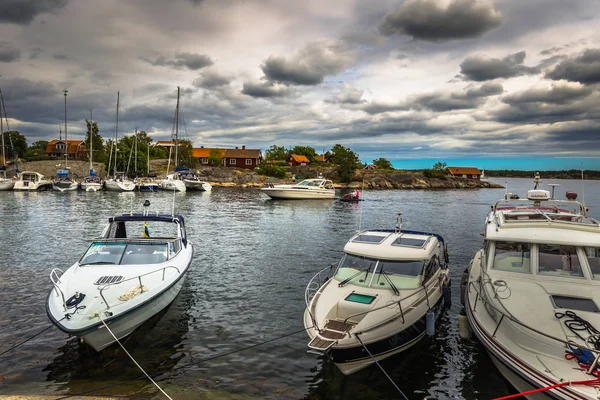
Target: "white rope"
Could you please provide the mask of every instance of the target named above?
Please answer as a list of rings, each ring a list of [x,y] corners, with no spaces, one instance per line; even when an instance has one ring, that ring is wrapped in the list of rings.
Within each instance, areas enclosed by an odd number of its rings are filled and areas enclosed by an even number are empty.
[[[104,325],[105,327],[115,340],[130,358],[136,365],[154,385],[169,399],[172,400],[172,398],[153,380],[137,362],[130,354],[120,342],[107,325],[102,318],[99,313],[97,315],[100,320]]]
[[[407,396],[401,390],[381,366],[365,345],[360,338],[358,334],[355,334],[356,337],[366,351],[373,360],[375,363],[381,370],[388,379],[403,397],[404,399],[408,400]]]

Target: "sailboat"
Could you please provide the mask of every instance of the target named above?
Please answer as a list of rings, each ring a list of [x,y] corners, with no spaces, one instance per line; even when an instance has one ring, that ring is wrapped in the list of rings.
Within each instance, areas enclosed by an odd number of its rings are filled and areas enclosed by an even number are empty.
[[[7,190],[12,190],[16,181],[6,177],[6,162],[5,147],[3,126],[2,113],[2,108],[3,104],[1,95],[0,91],[0,133],[2,145],[2,156],[3,164],[0,168],[0,191]]]
[[[117,172],[117,158],[118,136],[118,124],[119,102],[119,91],[117,94],[116,127],[115,132],[115,146],[114,144],[115,152],[114,156],[115,158],[113,173],[114,173],[113,178],[105,181],[106,190],[111,191],[121,192],[132,191],[135,189],[135,183],[127,178],[125,172]]]
[[[158,192],[159,186],[152,177],[149,176],[150,166],[149,159],[150,161],[149,150],[150,146],[151,145],[147,144],[147,176],[144,177],[140,177],[137,181],[136,185],[139,191],[144,192]],[[137,131],[136,133],[136,163],[137,161]],[[135,167],[136,171],[137,171],[137,166]]]
[[[159,185],[160,189],[167,190],[185,192],[186,190],[186,186],[184,182],[179,179],[179,173],[168,174],[170,163],[171,158],[172,148],[170,148],[169,153],[169,160],[167,170],[167,174],[166,178],[159,181]],[[175,161],[174,166],[177,167],[178,155],[178,130],[179,110],[180,88],[181,87],[177,87],[177,100],[175,116],[175,135],[174,139],[175,157]]]
[[[77,190],[79,186],[69,168],[68,165],[69,150],[70,144],[68,140],[67,127],[67,89],[64,90],[65,104],[65,154],[64,152],[65,160],[65,169],[57,170],[56,176],[53,183],[53,189],[61,192]]]
[[[90,158],[89,176],[85,177],[81,184],[81,188],[87,192],[93,191],[94,192],[98,191],[102,189],[102,182],[100,177],[96,175],[94,170],[92,161],[93,157],[93,129],[92,110],[90,108],[90,141],[89,160]]]

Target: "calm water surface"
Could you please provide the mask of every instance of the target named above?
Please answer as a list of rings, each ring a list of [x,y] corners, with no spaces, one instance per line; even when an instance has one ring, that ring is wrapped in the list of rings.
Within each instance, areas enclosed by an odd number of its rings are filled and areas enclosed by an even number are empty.
[[[185,216],[188,236],[195,246],[194,260],[183,290],[168,310],[147,323],[123,342],[133,356],[176,399],[199,398],[206,390],[224,398],[302,399],[373,399],[398,398],[398,394],[377,367],[370,367],[345,378],[329,360],[306,353],[307,335],[302,332],[274,342],[212,360],[206,359],[302,329],[305,285],[316,272],[341,258],[343,245],[358,228],[394,228],[396,211],[404,212],[404,229],[430,230],[445,237],[449,246],[454,305],[438,322],[435,338],[426,338],[410,350],[380,363],[410,399],[435,398],[486,399],[512,393],[477,341],[458,338],[457,315],[460,310],[459,291],[460,274],[481,244],[484,217],[492,204],[503,196],[504,189],[424,191],[365,191],[360,205],[329,201],[273,201],[255,189],[215,188],[212,193],[175,194],[175,212]],[[53,268],[65,269],[80,258],[92,238],[99,235],[108,217],[132,210],[139,212],[144,199],[150,199],[153,210],[171,211],[173,196],[166,193],[34,193],[0,192],[0,352],[50,325],[44,305],[51,286],[48,275]],[[112,385],[140,377],[141,373],[119,347],[112,346],[99,354],[53,327],[40,336],[0,358],[0,394],[49,394],[59,397]],[[161,398],[145,379],[94,391],[92,395],[118,395],[142,398]],[[600,181],[585,181],[585,197],[592,216],[600,219]],[[522,196],[533,187],[533,179],[494,179]],[[555,181],[559,199],[567,189],[582,192],[581,181]]]

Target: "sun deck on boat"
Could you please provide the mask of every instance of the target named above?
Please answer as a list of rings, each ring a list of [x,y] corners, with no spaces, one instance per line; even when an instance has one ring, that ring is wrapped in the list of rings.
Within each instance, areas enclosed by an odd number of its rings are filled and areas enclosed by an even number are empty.
[[[353,254],[384,259],[407,260],[427,259],[431,253],[437,249],[439,244],[443,244],[443,240],[439,235],[422,232],[404,230],[397,232],[393,230],[369,230],[360,232],[351,238],[344,248],[344,252]]]

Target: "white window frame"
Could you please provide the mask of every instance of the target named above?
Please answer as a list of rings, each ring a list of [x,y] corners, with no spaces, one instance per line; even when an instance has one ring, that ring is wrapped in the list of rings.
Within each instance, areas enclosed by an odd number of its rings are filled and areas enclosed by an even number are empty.
[[[237,159],[233,158],[230,158],[230,162],[229,163],[230,165],[234,165],[237,164]]]
[[[252,165],[252,159],[246,159],[245,161],[245,165]]]
[[[208,164],[209,160],[208,162],[208,158],[202,158],[202,164]]]

